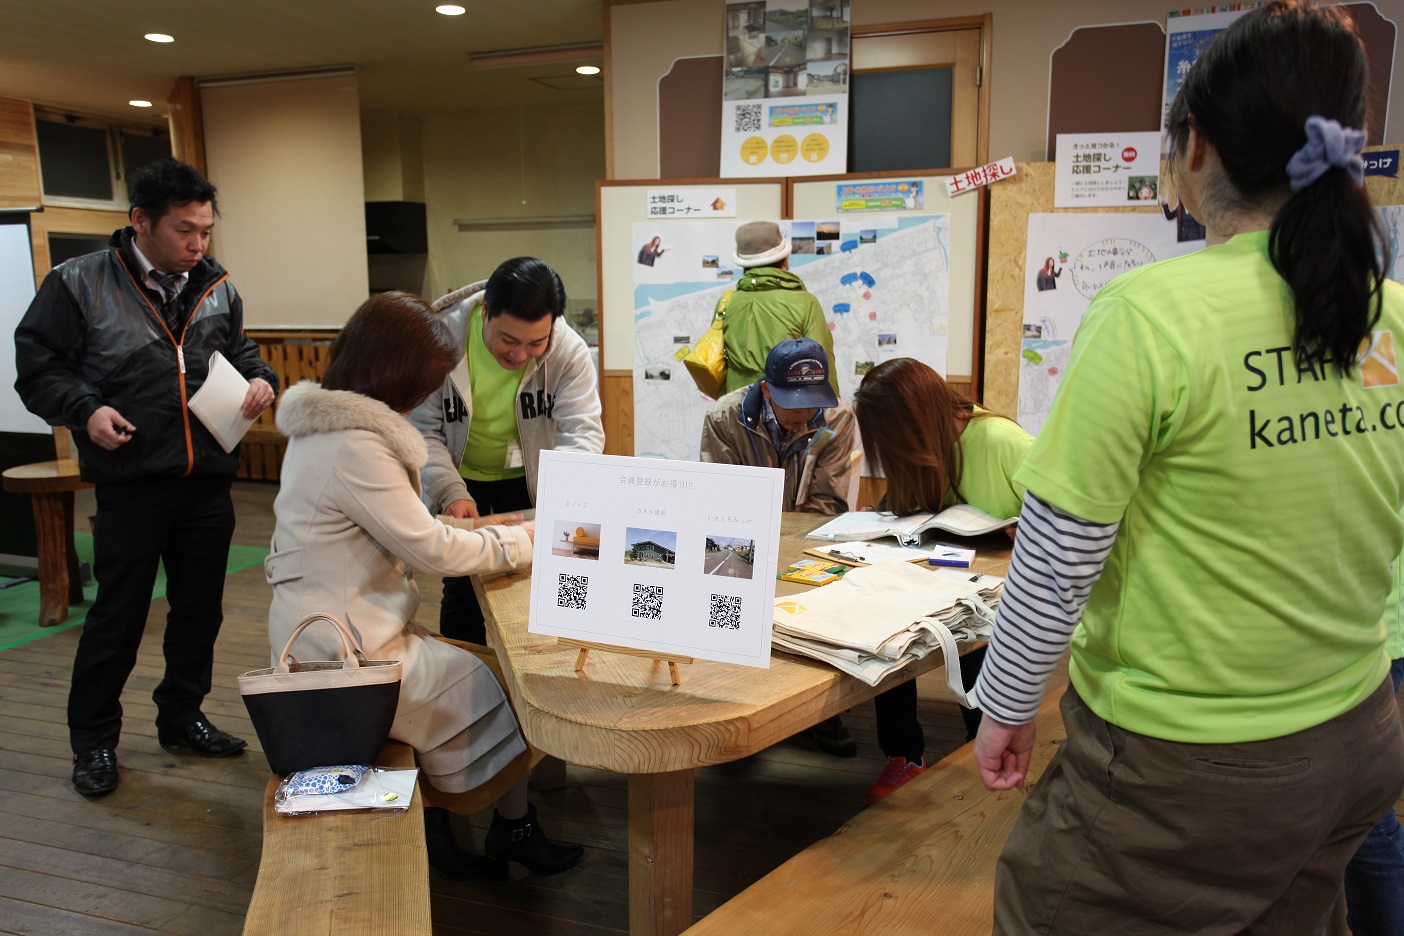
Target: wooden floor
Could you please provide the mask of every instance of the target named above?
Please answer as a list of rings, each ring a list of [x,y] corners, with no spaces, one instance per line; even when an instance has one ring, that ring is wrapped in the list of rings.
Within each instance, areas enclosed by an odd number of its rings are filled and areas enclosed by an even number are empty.
[[[168,754],[157,745],[150,693],[161,677],[160,641],[167,604],[155,600],[142,650],[123,699],[126,718],[118,753],[123,783],[111,797],[89,803],[70,786],[71,759],[65,724],[65,705],[77,628],[0,653],[0,934],[115,934],[153,931],[211,936],[239,933],[257,869],[261,837],[261,798],[268,773],[234,683],[238,673],[267,664],[266,613],[270,594],[259,566],[226,579],[224,627],[216,649],[214,688],[204,710],[215,724],[250,740],[249,754],[221,762]],[[746,760],[696,772],[695,914],[703,915],[809,844],[833,832],[861,808],[863,792],[881,769],[869,703],[844,718],[860,743],[860,757],[845,761],[820,754],[807,739],[794,739]],[[627,932],[626,781],[621,775],[571,766],[567,789],[532,796],[549,834],[587,846],[583,865],[555,878],[524,877],[505,883],[432,881],[435,931],[442,934],[599,934]],[[961,719],[938,674],[921,682],[929,759],[939,758],[965,741]],[[265,547],[271,528],[274,485],[246,481],[235,486],[239,544]],[[460,822],[460,841],[478,849],[489,818],[486,813]],[[420,623],[435,626],[440,584],[435,580],[419,582],[425,599]],[[91,493],[79,495],[79,517],[91,512]]]

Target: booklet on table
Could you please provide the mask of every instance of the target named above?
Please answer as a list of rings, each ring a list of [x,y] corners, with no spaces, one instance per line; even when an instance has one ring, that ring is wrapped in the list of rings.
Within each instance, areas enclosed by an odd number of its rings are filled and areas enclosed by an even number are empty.
[[[946,509],[938,513],[922,513],[901,517],[890,513],[873,511],[855,511],[842,514],[807,534],[808,538],[833,542],[869,540],[892,536],[904,546],[918,546],[924,532],[931,530],[939,530],[961,536],[978,536],[1017,524],[1018,517],[999,519],[969,505],[961,504]]]

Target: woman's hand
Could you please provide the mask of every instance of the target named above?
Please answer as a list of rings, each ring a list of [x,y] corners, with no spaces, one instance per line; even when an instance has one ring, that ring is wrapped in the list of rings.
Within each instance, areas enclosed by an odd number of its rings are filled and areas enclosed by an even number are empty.
[[[474,522],[472,528],[477,529],[491,525],[514,526],[523,523],[523,513],[502,513],[483,516],[473,515]]]

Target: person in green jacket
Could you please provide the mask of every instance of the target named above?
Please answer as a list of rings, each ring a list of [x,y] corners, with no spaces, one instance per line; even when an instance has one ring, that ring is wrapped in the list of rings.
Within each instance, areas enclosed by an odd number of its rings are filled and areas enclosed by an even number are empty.
[[[725,307],[724,351],[727,365],[725,393],[753,384],[763,377],[768,353],[785,339],[810,338],[820,343],[831,363],[829,382],[838,393],[837,362],[834,357],[832,337],[820,303],[799,277],[788,271],[789,241],[776,222],[759,221],[742,224],[736,231],[736,262],[744,271]]]

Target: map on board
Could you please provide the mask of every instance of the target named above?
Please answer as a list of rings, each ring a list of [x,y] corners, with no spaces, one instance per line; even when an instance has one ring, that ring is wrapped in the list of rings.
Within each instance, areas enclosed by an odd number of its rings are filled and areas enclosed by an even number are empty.
[[[1145,264],[1189,253],[1204,247],[1204,239],[1191,239],[1201,231],[1159,213],[1095,213],[1033,214],[1029,215],[1017,422],[1030,433],[1036,434],[1045,422],[1070,356],[1073,336],[1094,296],[1115,276]]]
[[[1386,275],[1397,282],[1404,283],[1404,227],[1404,205],[1377,206],[1376,210],[1384,233],[1384,258]]]
[[[888,357],[915,356],[945,374],[950,285],[950,220],[948,214],[779,223],[790,231],[793,251],[789,267],[820,301],[833,336],[840,395],[849,402],[865,371]],[[703,417],[713,402],[697,390],[681,360],[710,324],[717,301],[740,277],[733,258],[736,221],[678,223],[639,223],[634,226],[635,243],[652,247],[635,266],[634,447],[637,456],[697,460]]]

